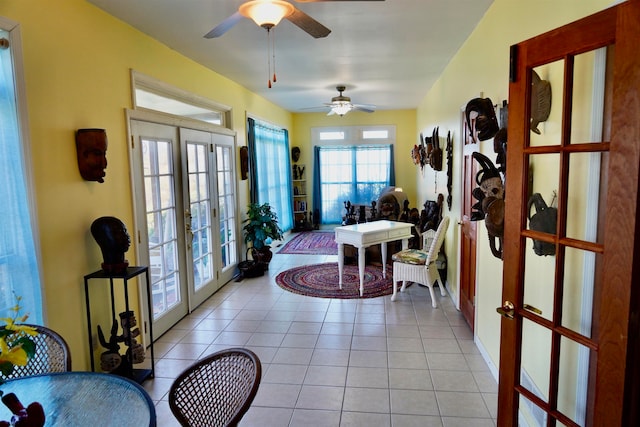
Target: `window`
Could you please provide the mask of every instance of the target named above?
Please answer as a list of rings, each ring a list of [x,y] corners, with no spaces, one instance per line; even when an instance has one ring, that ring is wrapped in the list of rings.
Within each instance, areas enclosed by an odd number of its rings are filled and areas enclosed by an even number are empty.
[[[292,192],[291,169],[289,153],[288,133],[285,129],[281,129],[260,121],[248,118],[248,145],[250,157],[251,183],[250,181],[251,201],[260,204],[269,203],[277,215],[280,228],[284,231],[293,229]]]
[[[22,314],[30,313],[29,323],[43,324],[39,268],[38,249],[34,234],[36,229],[32,196],[33,192],[30,180],[29,145],[21,113],[20,102],[24,98],[23,93],[22,66],[19,31],[16,25],[0,18],[0,37],[3,46],[0,50],[0,123],[0,199],[4,201],[0,205],[0,316],[9,315],[8,308],[16,305],[15,296],[21,296]]]
[[[135,71],[132,71],[133,101],[134,108],[142,108],[157,111],[225,127],[230,121],[228,117],[230,113],[230,108],[207,99],[179,89]]]
[[[344,212],[344,202],[348,200],[352,203],[370,205],[372,201],[377,200],[385,187],[395,185],[393,146],[395,142],[395,126],[381,125],[377,126],[349,126],[312,128],[312,142],[314,146],[313,183],[313,203],[314,211],[318,211],[320,224],[340,224]]]
[[[383,189],[394,184],[393,173],[392,146],[388,145],[328,147],[316,147],[317,163],[319,170],[319,181],[321,205],[320,210],[322,224],[341,223],[344,207],[344,202],[348,200],[353,204],[361,204],[370,205],[371,201],[377,200]]]

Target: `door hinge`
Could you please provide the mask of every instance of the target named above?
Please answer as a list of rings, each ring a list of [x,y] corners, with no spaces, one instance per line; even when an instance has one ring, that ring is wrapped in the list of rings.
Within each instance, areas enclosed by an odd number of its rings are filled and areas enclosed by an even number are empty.
[[[131,148],[134,149],[135,147],[135,140],[133,135],[131,135]]]

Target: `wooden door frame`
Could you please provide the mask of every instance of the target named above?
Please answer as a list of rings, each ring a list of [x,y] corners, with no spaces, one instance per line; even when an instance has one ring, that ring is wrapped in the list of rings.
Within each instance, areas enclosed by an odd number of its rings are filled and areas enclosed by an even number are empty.
[[[640,56],[637,52],[637,42],[640,38],[640,0],[629,0],[596,14],[518,44],[515,68],[516,75],[510,86],[510,99],[526,99],[526,91],[532,82],[522,81],[523,76],[529,78],[523,58],[527,57],[527,63],[532,66],[549,61],[548,36],[578,37],[573,44],[576,48],[575,54],[601,47],[603,39],[615,44],[615,66],[613,88],[613,105],[618,107],[612,118],[608,171],[607,201],[602,273],[604,278],[602,289],[597,289],[593,300],[599,304],[600,316],[595,317],[597,344],[592,412],[587,414],[588,426],[615,426],[638,425],[640,418],[637,402],[640,398],[640,369],[636,366],[640,351],[640,287],[634,284],[640,283],[640,210],[638,206],[638,187],[640,159]],[[523,252],[520,248],[523,237],[520,231],[521,224],[525,224],[527,194],[523,175],[510,174],[506,197],[503,299],[515,303],[515,319],[501,319],[501,331],[508,336],[519,337],[509,346],[501,345],[500,360],[520,361],[521,337],[517,332],[522,326],[523,296],[520,288],[513,283],[520,277],[524,263]],[[519,383],[519,363],[515,363],[500,372],[498,408],[498,426],[509,426],[517,424],[518,393],[511,393],[513,385]],[[512,120],[509,124],[509,150],[507,171],[524,169],[522,142],[529,131],[528,122]],[[510,102],[510,117],[529,117],[529,104]],[[594,22],[602,22],[602,32],[594,32]]]

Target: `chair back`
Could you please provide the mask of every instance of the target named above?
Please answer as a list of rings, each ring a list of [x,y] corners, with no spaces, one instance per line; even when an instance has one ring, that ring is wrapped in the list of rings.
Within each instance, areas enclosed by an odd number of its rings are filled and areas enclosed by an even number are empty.
[[[429,266],[431,263],[436,261],[439,252],[444,240],[446,233],[450,221],[448,216],[444,216],[441,221],[437,229],[434,237],[429,248],[426,262],[426,266]]]
[[[257,392],[261,378],[261,364],[259,359],[252,351],[242,348],[230,348],[210,355],[200,360],[181,373],[174,381],[169,392],[169,404],[172,412],[182,426],[196,427],[215,426],[235,426],[249,408]]]
[[[37,335],[27,337],[35,343],[35,353],[25,366],[16,366],[11,374],[6,376],[0,372],[0,379],[5,380],[13,378],[56,372],[64,372],[71,371],[71,354],[68,345],[62,336],[56,332],[46,327],[40,325],[24,324],[37,330]],[[4,325],[0,329],[5,330]]]

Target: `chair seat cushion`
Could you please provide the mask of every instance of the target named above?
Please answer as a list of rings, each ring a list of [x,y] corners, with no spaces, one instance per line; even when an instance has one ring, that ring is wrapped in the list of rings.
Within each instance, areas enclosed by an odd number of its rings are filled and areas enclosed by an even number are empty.
[[[406,249],[392,255],[392,260],[408,264],[421,265],[425,265],[428,256],[428,252],[423,251],[415,249]]]

